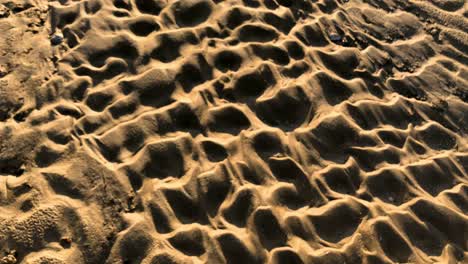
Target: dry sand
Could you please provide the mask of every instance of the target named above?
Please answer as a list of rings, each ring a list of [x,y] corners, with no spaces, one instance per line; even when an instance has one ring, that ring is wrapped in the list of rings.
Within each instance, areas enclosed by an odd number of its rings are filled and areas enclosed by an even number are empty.
[[[0,263],[55,264],[107,263],[111,264],[224,263],[468,263],[468,19],[468,2],[461,0],[83,0],[0,0]]]

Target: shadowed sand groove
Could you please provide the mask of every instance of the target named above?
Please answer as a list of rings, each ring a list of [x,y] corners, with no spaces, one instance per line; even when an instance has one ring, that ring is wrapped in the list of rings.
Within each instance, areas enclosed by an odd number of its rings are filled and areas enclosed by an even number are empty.
[[[76,263],[141,264],[194,263],[468,263],[468,33],[468,2],[459,0],[127,0],[0,0],[0,264]]]

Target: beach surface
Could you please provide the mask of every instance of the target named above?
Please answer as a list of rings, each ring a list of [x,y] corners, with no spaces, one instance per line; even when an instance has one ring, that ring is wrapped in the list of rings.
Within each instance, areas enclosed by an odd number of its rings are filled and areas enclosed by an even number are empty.
[[[62,0],[0,0],[0,264],[163,264],[196,263],[220,264],[397,263],[468,263],[468,2],[461,0]]]

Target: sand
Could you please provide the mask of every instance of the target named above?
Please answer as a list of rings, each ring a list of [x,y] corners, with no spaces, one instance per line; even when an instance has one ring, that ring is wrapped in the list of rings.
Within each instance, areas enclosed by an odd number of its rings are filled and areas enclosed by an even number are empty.
[[[0,264],[58,264],[105,263],[112,264],[233,263],[468,263],[468,3],[463,0],[80,0],[0,0]]]

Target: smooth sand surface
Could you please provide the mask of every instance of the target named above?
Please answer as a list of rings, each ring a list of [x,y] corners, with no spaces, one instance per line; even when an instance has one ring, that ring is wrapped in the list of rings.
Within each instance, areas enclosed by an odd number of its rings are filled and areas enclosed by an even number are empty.
[[[285,263],[468,263],[468,2],[459,0],[80,0],[0,0],[0,264],[55,264],[154,264],[199,263],[218,264]]]

